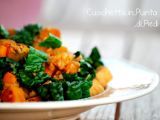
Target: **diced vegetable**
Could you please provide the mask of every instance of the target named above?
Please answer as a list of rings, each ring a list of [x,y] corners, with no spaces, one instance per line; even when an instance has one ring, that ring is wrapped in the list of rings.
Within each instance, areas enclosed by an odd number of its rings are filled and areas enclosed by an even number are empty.
[[[5,74],[3,78],[3,82],[4,86],[16,85],[15,84],[17,83],[17,79],[15,75],[9,72],[5,73]]]
[[[11,44],[7,51],[7,57],[16,61],[18,61],[22,59],[28,55],[29,49],[26,45],[22,44],[17,44],[19,43],[15,44]]]
[[[11,71],[13,71],[14,74],[17,73],[17,69],[20,67],[19,63],[12,60],[8,58],[1,58],[0,61],[0,89],[1,91],[3,87],[2,84],[3,86],[2,80],[3,82],[3,78],[6,73],[6,72]]]
[[[61,45],[62,43],[60,39],[55,36],[51,34],[49,34],[48,38],[41,42],[39,45],[43,47],[51,48],[55,49],[53,48],[57,48],[61,47]]]
[[[94,96],[98,94],[103,92],[104,91],[104,87],[101,85],[97,79],[94,79],[93,82],[93,84],[91,88],[90,89],[90,96]]]
[[[25,95],[22,89],[16,86],[10,86],[8,87],[3,89],[2,93],[1,94],[1,100],[4,102],[25,102]]]
[[[61,37],[61,34],[59,30],[55,28],[46,28],[42,29],[40,33],[40,37],[42,40],[46,39],[49,35],[50,34],[51,34],[59,38]]]
[[[112,77],[111,73],[110,72],[106,67],[102,66],[98,68],[96,74],[96,78],[103,87],[107,87],[105,86],[111,81]]]
[[[0,59],[2,57],[6,57],[7,53],[7,47],[6,47],[2,45],[0,45]]]

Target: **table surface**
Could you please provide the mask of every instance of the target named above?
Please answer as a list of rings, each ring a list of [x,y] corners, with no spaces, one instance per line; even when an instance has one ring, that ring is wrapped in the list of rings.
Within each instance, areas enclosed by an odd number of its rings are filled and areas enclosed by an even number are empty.
[[[143,65],[154,70],[159,73],[160,73],[160,57],[158,54],[160,50],[160,34],[152,32],[146,32],[120,31],[100,31],[94,30],[88,31],[64,30],[62,31],[63,35],[62,37],[64,40],[64,44],[68,46],[70,50],[75,51],[80,49],[83,53],[89,54],[89,52],[93,46],[98,46],[102,55],[104,59],[112,58],[121,59],[119,58],[124,58]],[[121,103],[120,110],[119,119],[122,120],[159,120],[160,118],[160,96],[159,98],[160,92],[160,87],[158,86],[155,91],[150,94],[143,97],[132,100],[126,101]],[[93,109],[82,114],[81,115],[81,120],[114,120],[117,107],[117,104],[109,104],[111,105],[107,105],[99,106]]]

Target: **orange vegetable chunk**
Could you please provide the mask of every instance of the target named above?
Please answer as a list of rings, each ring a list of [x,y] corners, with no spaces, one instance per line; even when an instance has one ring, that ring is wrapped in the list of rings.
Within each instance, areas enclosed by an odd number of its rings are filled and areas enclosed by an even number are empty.
[[[6,57],[7,53],[7,47],[6,47],[2,45],[0,45],[0,59],[2,57]]]
[[[10,86],[8,87],[3,89],[1,96],[2,103],[3,102],[25,102],[25,94],[22,89],[16,86]]]
[[[13,74],[9,72],[5,73],[5,74],[3,78],[3,82],[4,86],[6,86],[15,85],[17,82],[16,76]]]

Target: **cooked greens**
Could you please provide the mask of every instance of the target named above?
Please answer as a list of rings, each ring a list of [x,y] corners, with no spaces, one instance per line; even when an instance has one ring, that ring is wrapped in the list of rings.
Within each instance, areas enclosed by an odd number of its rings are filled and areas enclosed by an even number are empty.
[[[19,43],[23,43],[29,46],[32,45],[33,45],[33,43],[35,36],[39,34],[39,33],[42,28],[39,24],[30,24],[26,26],[20,30],[16,31],[16,34],[11,38],[14,40]]]
[[[97,47],[94,47],[91,52],[90,56],[87,58],[85,59],[96,69],[98,67],[103,65],[103,62],[101,60],[101,56],[99,51]]]
[[[54,48],[52,49],[56,48],[59,48],[60,47],[62,43],[60,39],[55,36],[51,34],[48,35],[50,36],[39,44],[39,45],[45,47],[50,48]]]
[[[13,71],[13,73],[17,73],[17,71],[20,67],[20,62],[12,61],[14,60],[4,57],[6,58],[0,58],[0,91],[3,87],[2,82],[3,75],[8,71]]]
[[[24,68],[20,70],[18,75],[20,79],[22,84],[27,87],[30,88],[32,88],[39,85],[40,84],[45,82],[49,77],[44,71],[44,68],[43,63],[46,62],[47,62],[48,58],[47,54],[43,53],[45,52],[39,51],[37,50],[32,47],[30,47],[30,50],[28,55],[25,61]]]

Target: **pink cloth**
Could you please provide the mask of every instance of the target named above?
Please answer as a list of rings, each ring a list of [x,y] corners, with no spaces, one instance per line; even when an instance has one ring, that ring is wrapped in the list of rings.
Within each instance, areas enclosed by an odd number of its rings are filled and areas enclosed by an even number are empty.
[[[40,12],[41,0],[0,0],[0,24],[1,24],[8,28],[8,27],[11,28],[19,28],[26,24],[30,23],[34,23],[37,22],[38,16]]]

